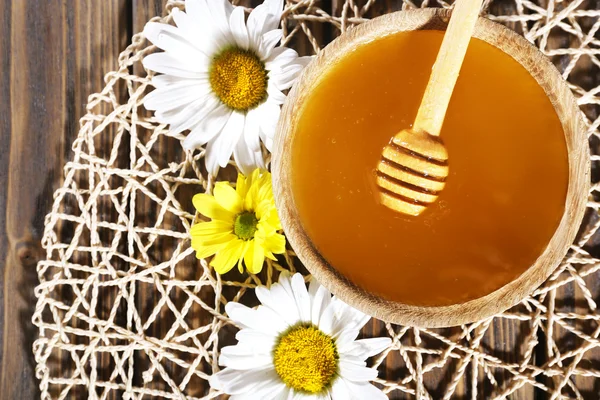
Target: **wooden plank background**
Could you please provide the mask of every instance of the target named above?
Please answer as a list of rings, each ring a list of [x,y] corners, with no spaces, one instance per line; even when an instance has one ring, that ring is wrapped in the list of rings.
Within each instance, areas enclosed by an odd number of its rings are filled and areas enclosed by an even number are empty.
[[[30,321],[35,305],[33,289],[37,281],[36,262],[43,255],[39,243],[43,230],[44,218],[52,204],[52,193],[60,185],[63,164],[71,158],[71,144],[78,131],[78,120],[84,113],[88,95],[101,90],[104,85],[103,75],[116,68],[118,54],[129,42],[132,34],[141,30],[148,19],[163,13],[165,0],[0,0],[0,144],[0,254],[3,258],[0,264],[0,313],[3,323],[0,333],[0,399],[33,399],[38,397],[31,346],[37,333]],[[500,322],[494,326],[486,346],[510,352],[521,336],[512,323]],[[401,1],[387,0],[377,4],[378,11],[401,9]],[[513,395],[514,399],[529,399],[538,396],[529,386]],[[390,357],[386,366],[391,375],[401,367],[401,361]],[[322,1],[324,10],[339,10],[342,0]],[[450,378],[450,373],[440,373],[431,377],[433,385]],[[454,394],[461,399],[469,394],[466,385],[461,385]],[[366,328],[374,332],[382,328],[379,323]],[[499,1],[495,7],[502,8],[505,2]]]

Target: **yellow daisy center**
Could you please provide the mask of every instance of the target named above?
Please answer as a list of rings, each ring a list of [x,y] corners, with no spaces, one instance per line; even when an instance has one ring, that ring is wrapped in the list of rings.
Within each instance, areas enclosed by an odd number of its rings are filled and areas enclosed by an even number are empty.
[[[300,324],[293,327],[282,335],[274,349],[273,360],[276,372],[286,385],[300,392],[317,393],[321,392],[330,385],[337,373],[339,356],[335,342],[331,337],[325,334],[313,325]]]
[[[234,226],[234,232],[240,239],[245,240],[249,240],[253,239],[256,231],[257,230],[258,220],[256,216],[253,212],[246,211],[237,215],[235,219]]]
[[[225,105],[234,110],[241,111],[246,111],[257,106],[265,100],[267,96],[267,72],[264,65],[254,52],[233,47],[226,49],[213,58],[209,75],[210,83],[213,91]]]

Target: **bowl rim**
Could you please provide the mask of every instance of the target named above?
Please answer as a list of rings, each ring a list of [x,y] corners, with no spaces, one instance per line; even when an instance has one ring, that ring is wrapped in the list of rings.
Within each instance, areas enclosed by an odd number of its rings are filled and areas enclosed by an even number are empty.
[[[302,226],[294,200],[291,182],[291,149],[295,128],[299,113],[310,90],[333,64],[357,46],[387,35],[402,31],[421,30],[444,30],[450,17],[450,10],[430,8],[395,12],[378,17],[350,29],[325,47],[304,70],[287,96],[276,131],[272,156],[273,189],[276,205],[284,231],[290,244],[298,257],[315,278],[341,300],[365,313],[387,322],[429,328],[454,326],[476,321],[495,315],[517,304],[530,294],[549,277],[567,252],[577,233],[585,211],[589,186],[590,158],[583,116],[569,87],[553,64],[535,47],[521,36],[504,26],[484,18],[479,17],[473,36],[490,44],[509,55],[523,66],[544,90],[551,101],[562,125],[567,147],[569,170],[569,179],[564,211],[558,227],[543,252],[530,267],[514,280],[485,296],[458,304],[443,306],[417,306],[384,299],[360,288],[331,266],[319,252]]]

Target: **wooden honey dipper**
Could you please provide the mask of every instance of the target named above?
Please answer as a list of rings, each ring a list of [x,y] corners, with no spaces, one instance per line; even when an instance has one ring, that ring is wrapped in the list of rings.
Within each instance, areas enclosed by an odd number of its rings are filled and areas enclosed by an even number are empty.
[[[382,152],[382,157],[377,168],[376,181],[380,189],[380,202],[391,209],[409,215],[417,216],[423,212],[427,206],[436,200],[440,191],[444,188],[448,170],[448,155],[445,147],[439,136],[448,106],[483,0],[457,0],[456,4],[431,73],[428,83],[412,128],[403,130],[394,136]]]

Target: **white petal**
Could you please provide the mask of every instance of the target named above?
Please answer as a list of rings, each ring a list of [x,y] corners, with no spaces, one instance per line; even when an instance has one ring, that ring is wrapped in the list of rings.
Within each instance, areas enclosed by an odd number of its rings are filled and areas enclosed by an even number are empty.
[[[365,399],[374,400],[386,400],[389,398],[384,393],[373,385],[367,382],[360,383],[354,382],[345,382],[349,390],[353,395],[350,399],[357,400],[361,400]]]
[[[259,168],[263,170],[267,170],[267,167],[265,161],[263,157],[262,151],[257,151],[259,152],[254,152],[254,159],[257,166]]]
[[[210,376],[209,383],[214,389],[221,390],[228,394],[234,394],[247,393],[269,379],[275,371],[271,368],[251,371],[239,371],[228,368]]]
[[[291,64],[280,69],[275,69],[269,73],[269,83],[272,83],[278,90],[282,91],[291,88],[293,84],[302,71],[305,66],[295,63],[291,63]]]
[[[221,354],[225,354],[229,357],[246,356],[253,356],[260,357],[264,356],[271,357],[272,346],[264,347],[258,344],[260,342],[248,341],[243,342],[233,346],[226,346],[221,349]]]
[[[154,53],[147,56],[143,59],[142,63],[145,68],[159,73],[163,73],[184,78],[202,78],[206,77],[206,70],[199,64],[195,65],[195,64],[184,63],[167,53],[163,52],[161,53]]]
[[[182,107],[170,110],[157,110],[155,113],[155,117],[161,122],[170,124],[170,134],[176,134],[188,129],[192,129],[200,120],[206,116],[216,107],[216,103],[209,96],[202,98],[200,98]]]
[[[318,326],[321,331],[328,335],[332,335],[333,331],[334,321],[334,315],[335,311],[333,303],[330,303],[325,309],[319,318],[319,322]]]
[[[329,392],[325,392],[323,393],[317,394],[315,395],[311,395],[313,396],[309,398],[312,400],[330,400],[331,398]]]
[[[278,400],[294,400],[294,391],[291,389],[287,387],[286,387],[281,394],[277,397],[275,398]]]
[[[333,298],[332,302],[335,312],[334,322],[332,334],[336,337],[344,331],[347,330],[359,330],[369,321],[371,317],[357,310],[336,298]]]
[[[293,296],[288,293],[280,283],[274,283],[269,290],[261,286],[257,287],[255,292],[258,298],[265,306],[269,307],[279,314],[284,319],[288,325],[293,325],[299,321],[299,316],[298,311],[295,305],[295,300]]]
[[[235,322],[240,325],[244,328],[250,328],[252,324],[253,318],[254,310],[240,303],[234,302],[228,302],[225,306],[225,310],[229,317]]]
[[[237,370],[251,370],[259,368],[264,368],[272,365],[272,356],[269,354],[243,354],[245,353],[244,349],[239,350],[239,346],[229,346],[223,348],[219,358],[219,365],[225,366]]]
[[[193,84],[196,82],[208,82],[208,74],[206,74],[205,78],[183,78],[175,76],[169,75],[156,75],[152,77],[152,84],[155,88],[159,89],[163,89],[168,87],[183,86]]]
[[[213,107],[211,111],[210,108],[203,109],[199,112],[204,112],[206,116],[203,116],[202,121],[197,124],[183,142],[183,147],[188,150],[200,147],[211,140],[211,139],[220,134],[225,124],[230,117],[231,113],[227,108],[219,104],[209,103],[208,104]],[[191,121],[195,120],[195,116],[190,116]]]
[[[263,380],[262,384],[258,385],[250,392],[241,397],[232,396],[230,400],[242,399],[247,400],[271,400],[276,398],[280,398],[281,394],[287,389],[285,384],[281,380],[278,375],[274,372],[272,376],[269,379]]]
[[[283,0],[264,0],[263,5],[268,9],[268,13],[272,15],[279,20],[281,17],[283,10]]]
[[[345,379],[350,381],[361,382],[370,381],[376,378],[379,372],[375,369],[364,366],[357,365],[354,363],[348,362],[340,358],[339,369],[340,367],[340,376]]]
[[[250,392],[231,396],[229,400],[255,400],[259,399],[264,400],[271,400],[279,397],[286,388],[285,384],[278,379],[276,381],[275,379],[259,385]]]
[[[387,337],[381,337],[379,338],[373,338],[358,340],[350,343],[344,346],[339,346],[340,353],[349,354],[356,357],[360,359],[365,359],[380,353],[391,345],[391,339]]]
[[[295,50],[285,47],[276,47],[272,52],[267,60],[265,60],[265,68],[269,71],[273,70],[280,69],[292,62],[298,59],[298,54]]]
[[[273,147],[274,143],[274,139],[270,137],[262,137],[261,135],[261,138],[265,144],[265,147],[270,151],[268,152],[272,152]]]
[[[321,315],[329,305],[331,300],[331,296],[328,290],[319,284],[313,276],[312,276],[309,288],[309,293],[312,293],[311,306],[311,320],[314,325],[319,325],[320,317]]]
[[[144,34],[154,45],[167,52],[179,60],[186,63],[201,64],[208,66],[208,59],[204,53],[184,36],[183,30],[166,24],[152,22],[148,22],[144,29]]]
[[[237,332],[236,337],[239,344],[251,344],[254,346],[266,349],[270,352],[273,348],[276,342],[277,338],[276,334],[274,332],[271,334],[267,334],[263,332],[256,331],[248,328],[244,328]]]
[[[245,20],[245,15],[243,7],[235,7],[231,14],[229,23],[232,34],[238,46],[244,49],[248,49],[249,44],[248,31],[246,27]]]
[[[299,57],[296,61],[296,63],[298,63],[304,67],[305,67],[311,63],[316,57],[315,55],[308,55],[310,56],[305,56]]]
[[[230,159],[234,149],[243,132],[245,119],[245,115],[239,112],[233,111],[215,143],[219,165],[222,167],[226,167]]]
[[[143,102],[146,109],[151,110],[172,110],[192,102],[209,94],[209,88],[203,83],[193,83],[186,86],[178,86],[161,89],[156,89],[144,97]]]
[[[201,32],[199,29],[199,24],[195,24],[188,14],[182,11],[179,8],[175,7],[171,11],[175,24],[183,31],[183,35],[188,38],[193,38]]]
[[[279,105],[275,104],[269,100],[261,105],[257,110],[260,114],[260,135],[263,142],[268,150],[272,152],[272,142],[274,138],[277,126],[278,121],[281,113],[281,108]]]
[[[258,7],[264,7],[266,10],[266,17],[262,26],[262,32],[264,33],[270,31],[279,27],[282,14],[283,10],[283,0],[266,0]]]
[[[311,322],[310,300],[303,276],[299,273],[297,273],[292,276],[291,283],[298,310],[299,310],[300,320],[304,322]]]
[[[311,276],[309,282],[308,292],[310,297],[312,302],[318,290],[321,286],[314,276]]]
[[[295,303],[295,299],[293,290],[291,284],[291,277],[288,271],[283,271],[280,275],[278,282],[280,286],[290,297]]]
[[[358,336],[361,330],[357,329],[346,329],[337,334],[336,341],[336,342],[340,350],[353,343]]]
[[[229,400],[255,400],[256,398],[254,395],[255,391],[253,390],[254,391],[238,394],[229,396]]]
[[[218,47],[224,45],[223,41],[220,34],[213,38],[214,34],[214,28],[210,22],[210,15],[207,11],[203,12],[199,12],[201,18],[196,18],[190,13],[184,12],[175,7],[172,11],[173,18],[177,26],[183,31],[183,35],[198,49],[208,56],[213,55]],[[186,1],[186,10],[189,6],[194,7],[194,3],[199,4],[196,0]]]
[[[172,25],[154,22],[147,22],[144,28],[143,33],[146,38],[152,43],[158,47],[164,50],[160,44],[159,36],[163,31],[172,33],[170,34],[181,36],[177,27],[172,26]]]
[[[229,0],[205,0],[209,6],[209,9],[212,20],[212,24],[221,32],[223,36],[229,43],[233,43],[233,39],[229,25],[230,16],[234,8]]]
[[[219,168],[218,159],[218,155],[214,148],[216,138],[212,138],[206,146],[205,157],[205,163],[208,173],[213,176],[217,175]],[[186,146],[186,142],[184,142],[184,147]]]
[[[171,121],[170,130],[172,134],[179,133],[186,129],[192,129],[189,135],[198,135],[198,128],[202,122],[206,123],[203,128],[208,124],[207,118],[214,118],[212,115],[219,106],[219,102],[211,96],[207,96],[206,98],[200,100],[198,107],[186,107],[186,109],[180,112],[180,114],[169,120]],[[211,124],[213,128],[211,132],[218,129],[216,125],[218,121],[211,120]],[[188,148],[195,148],[200,146],[202,144],[198,144],[196,145]],[[207,142],[210,139],[207,139],[203,144]]]
[[[249,148],[253,152],[261,151],[260,142],[259,130],[260,126],[260,112],[257,108],[249,111],[246,116],[246,122],[244,132],[244,137],[245,141]]]
[[[196,25],[202,28],[204,34],[198,37],[197,40],[203,38],[205,42],[213,43],[213,48],[220,48],[233,43],[233,39],[229,27],[229,17],[233,8],[228,0],[186,0],[185,4],[186,10]]]
[[[352,394],[349,390],[344,380],[338,377],[333,383],[331,389],[331,394],[332,400],[347,400],[352,398]]]
[[[221,354],[219,357],[219,364],[224,366],[238,370],[254,370],[258,368],[263,368],[272,365],[272,356],[268,355],[255,356],[249,355],[239,355],[231,356],[227,354]]]
[[[286,96],[273,84],[268,84],[267,89],[268,96],[269,102],[271,102],[275,104],[280,105],[285,101]]]
[[[281,382],[279,376],[278,378],[279,380],[273,384],[271,390],[268,392],[264,392],[266,393],[258,392],[265,397],[263,397],[266,400],[278,399],[284,393],[288,390],[285,384]]]
[[[263,34],[262,39],[260,45],[259,53],[262,59],[264,60],[268,58],[278,42],[280,41],[283,35],[283,31],[280,29],[274,29]]]
[[[225,17],[229,18],[231,14],[235,8],[229,0],[223,0],[223,8],[225,13]]]
[[[237,166],[241,171],[244,175],[249,176],[256,168],[260,168],[264,165],[264,161],[262,159],[262,152],[252,152],[248,147],[244,139],[240,138],[237,143],[233,153],[235,162]]]
[[[287,325],[274,311],[269,308],[264,306],[260,306],[255,310],[236,302],[230,302],[225,306],[226,311],[230,318],[242,326],[250,328],[254,330],[268,334],[278,333],[286,329]]]
[[[272,25],[273,16],[269,14],[269,10],[264,3],[255,8],[250,14],[248,18],[247,24],[249,39],[249,48],[257,52],[259,51],[262,40],[262,34],[276,28],[274,27],[268,29],[268,25]],[[261,56],[260,52],[258,56]],[[262,56],[261,59],[265,59]]]
[[[207,22],[203,20],[209,12],[205,0],[185,0],[185,6],[186,12],[194,19],[198,21]]]

